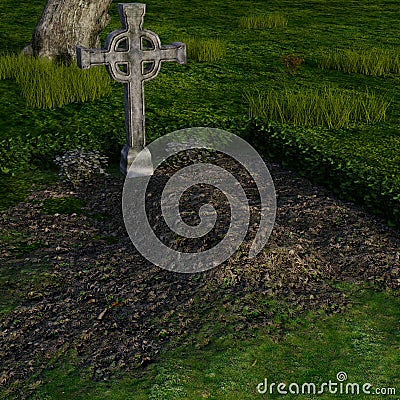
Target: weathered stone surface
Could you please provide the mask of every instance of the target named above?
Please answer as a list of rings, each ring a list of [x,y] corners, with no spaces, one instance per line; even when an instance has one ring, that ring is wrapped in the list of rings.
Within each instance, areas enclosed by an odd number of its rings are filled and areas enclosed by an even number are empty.
[[[145,118],[144,95],[144,82],[154,78],[158,73],[161,67],[161,61],[174,61],[184,65],[186,61],[186,47],[184,43],[176,42],[171,45],[161,45],[158,35],[151,31],[142,29],[145,10],[145,4],[137,3],[118,4],[122,28],[109,34],[107,38],[105,48],[101,49],[89,49],[79,46],[77,48],[77,61],[80,68],[87,69],[92,66],[105,65],[111,77],[118,82],[125,83],[125,106],[126,144],[121,152],[121,171],[126,175],[132,162],[145,146]],[[130,176],[152,175],[152,169],[150,153],[146,153],[139,171],[131,171]]]

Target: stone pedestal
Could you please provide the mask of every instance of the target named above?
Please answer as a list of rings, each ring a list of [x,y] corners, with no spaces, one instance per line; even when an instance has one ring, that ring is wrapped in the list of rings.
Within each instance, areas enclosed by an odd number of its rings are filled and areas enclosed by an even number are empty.
[[[125,145],[121,151],[121,155],[120,168],[121,172],[129,178],[144,176],[148,176],[153,175],[154,170],[150,151],[145,147],[142,151],[138,151],[132,148],[127,145]],[[135,160],[135,164],[132,166],[133,160]]]

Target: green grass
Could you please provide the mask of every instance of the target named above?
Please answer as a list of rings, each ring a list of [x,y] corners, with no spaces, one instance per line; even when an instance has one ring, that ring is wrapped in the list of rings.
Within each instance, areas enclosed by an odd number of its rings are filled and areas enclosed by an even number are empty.
[[[39,241],[32,240],[27,233],[17,231],[5,232],[7,233],[0,234],[0,242],[7,245],[7,251],[14,254],[18,257],[23,255],[28,254],[39,248],[44,247],[44,244]]]
[[[398,45],[398,3],[380,0],[338,1],[271,0],[267,2],[194,0],[190,2],[148,0],[144,27],[157,33],[164,45],[193,36],[197,42],[218,38],[224,49],[224,56],[214,61],[210,58],[199,63],[202,49],[192,54],[188,41],[188,64],[164,63],[158,77],[145,84],[147,138],[152,141],[164,132],[214,121],[219,128],[225,119],[248,115],[248,103],[243,100],[243,93],[277,93],[285,86],[290,93],[305,93],[312,87],[318,94],[332,85],[343,93],[369,93],[378,102],[385,97],[392,102],[386,113],[386,122],[378,125],[356,122],[354,128],[328,132],[323,138],[310,134],[316,146],[328,136],[339,156],[347,154],[384,180],[398,171],[390,167],[396,164],[399,151],[400,98],[398,94],[399,78],[395,70],[383,76],[352,73],[320,66],[321,50],[334,53],[336,48],[353,49],[355,45],[367,49],[391,49]],[[334,377],[339,370],[347,371],[350,380],[400,388],[399,378],[399,300],[384,293],[366,291],[360,295],[354,294],[355,306],[345,314],[328,317],[313,313],[295,323],[282,340],[263,331],[254,332],[255,338],[238,338],[231,332],[214,337],[209,345],[183,347],[162,355],[159,361],[142,373],[105,383],[93,383],[77,365],[73,354],[51,364],[36,393],[36,399],[152,399],[194,398],[237,399],[255,398],[255,386],[264,379],[320,382]],[[44,166],[63,150],[84,145],[91,149],[106,150],[117,159],[125,137],[124,126],[123,85],[113,84],[109,95],[95,101],[43,110],[28,107],[23,96],[23,87],[11,78],[0,81],[0,171],[16,173],[14,177],[1,178],[0,204],[5,208],[27,195],[30,187],[29,177],[17,174],[21,165],[28,171],[35,164]],[[0,51],[17,54],[28,41],[45,4],[45,0],[1,0]],[[20,288],[2,292],[3,313],[23,302],[25,293],[42,293],[39,284],[46,272],[46,266],[35,268],[9,265],[1,271],[2,286],[7,289],[19,279],[24,282]],[[263,15],[289,15],[290,23],[283,29],[238,29],[239,23],[248,16],[249,8]],[[287,74],[281,59],[284,54],[303,54],[306,61],[294,76]],[[2,240],[12,239],[17,245],[15,255],[24,256],[33,250],[28,236],[11,234]],[[104,43],[106,34],[121,27],[114,1],[110,10],[111,24],[101,35]],[[207,326],[194,339],[207,344]],[[14,68],[14,75],[21,68],[8,63],[4,71]],[[57,277],[48,277],[48,285],[57,284]],[[38,381],[20,382],[26,388]],[[370,151],[358,151],[361,145]],[[353,58],[361,59],[359,51]],[[392,61],[395,53],[389,50]]]
[[[24,201],[32,190],[38,190],[47,186],[52,183],[56,182],[58,178],[56,171],[49,169],[47,171],[43,171],[32,169],[31,171],[15,176],[3,176],[0,180],[0,211],[3,211],[16,204],[21,201]]]
[[[279,13],[274,14],[260,15],[251,15],[242,17],[239,22],[239,27],[246,29],[256,29],[273,28],[286,27],[288,23],[287,17]]]
[[[308,382],[320,385],[330,379],[335,382],[337,373],[343,371],[347,373],[349,382],[362,384],[369,382],[376,388],[396,388],[398,397],[400,389],[400,354],[397,350],[400,345],[400,333],[398,323],[400,316],[400,299],[388,294],[369,289],[360,289],[355,286],[348,286],[346,290],[354,303],[345,314],[326,316],[316,310],[290,326],[282,337],[260,329],[251,333],[250,337],[244,338],[234,334],[221,334],[208,338],[206,326],[197,338],[197,343],[209,343],[201,346],[185,345],[163,354],[157,363],[151,365],[143,371],[106,382],[94,383],[90,381],[88,373],[77,368],[77,360],[72,352],[67,359],[62,357],[54,363],[54,368],[43,377],[38,377],[42,382],[32,399],[131,399],[165,400],[180,399],[215,399],[240,400],[264,398],[256,392],[256,386],[266,378],[271,382],[295,382],[300,384]],[[310,399],[333,399],[331,393],[315,396],[300,397]],[[360,395],[347,395],[345,399],[366,399],[372,396]],[[284,398],[295,399],[300,396],[287,394]],[[282,398],[276,393],[266,398]],[[385,396],[393,400],[397,396]]]
[[[104,68],[93,68],[88,71],[82,71],[75,64],[71,65],[58,65],[50,60],[13,54],[6,54],[0,57],[0,79],[15,79],[20,86],[21,93],[25,100],[28,107],[49,108],[61,107],[72,102],[79,102],[92,101],[111,93],[111,81]]]
[[[86,201],[82,199],[71,197],[61,197],[63,198],[47,199],[43,202],[43,206],[41,208],[41,212],[45,214],[49,214],[51,215],[56,213],[61,214],[73,214],[71,213],[82,214],[83,212],[82,207],[86,206]]]
[[[314,88],[318,90],[332,86],[345,90],[374,93],[377,99],[383,97],[392,102],[386,113],[386,130],[391,131],[400,121],[400,98],[398,94],[398,76],[391,74],[385,77],[350,74],[319,67],[321,49],[354,48],[354,43],[363,48],[394,48],[397,42],[397,8],[392,4],[382,3],[382,0],[351,2],[341,1],[332,3],[321,0],[311,2],[297,1],[248,2],[196,1],[183,5],[175,1],[152,0],[147,5],[144,27],[158,33],[163,45],[193,37],[198,46],[205,41],[218,39],[223,46],[224,56],[216,61],[198,61],[202,52],[191,54],[191,46],[188,40],[188,64],[164,63],[158,76],[145,84],[146,114],[146,131],[149,142],[165,132],[189,126],[203,126],[208,122],[224,129],[223,120],[249,115],[248,104],[243,99],[244,92],[267,92],[280,90],[283,86],[295,92]],[[0,140],[1,148],[10,147],[9,151],[0,154],[1,169],[16,171],[18,165],[25,169],[30,162],[40,163],[45,159],[52,159],[63,150],[79,146],[107,150],[107,155],[118,158],[124,139],[123,85],[115,83],[109,96],[84,104],[69,104],[61,108],[42,111],[26,107],[25,101],[21,101],[21,88],[11,80],[1,80],[0,85]],[[6,16],[0,29],[0,37],[4,46],[1,50],[16,53],[27,42],[43,7],[43,1],[23,2],[16,3],[6,0],[0,4],[0,13]],[[247,16],[249,8],[259,15],[290,15],[290,23],[283,29],[238,30],[238,21]],[[286,54],[302,54],[306,60],[294,76],[287,74],[281,57]],[[112,3],[110,11],[112,22],[101,34],[103,41],[108,33],[120,27],[116,4]],[[9,153],[19,152],[25,146],[24,156],[7,157]],[[370,10],[378,12],[381,18],[377,19]],[[209,51],[214,51],[217,45],[211,44]],[[386,145],[383,141],[379,146],[384,150]],[[372,34],[379,29],[380,35]],[[100,67],[92,69],[104,70]]]
[[[186,44],[187,48],[187,57],[197,62],[214,62],[222,59],[226,52],[225,44],[221,40],[213,38],[211,39],[203,39],[192,37],[188,37],[186,38],[182,38],[181,42],[182,41]]]
[[[386,76],[390,74],[400,75],[400,53],[397,49],[377,48],[371,48],[362,50],[344,49],[329,49],[321,54],[320,68],[340,70],[346,73],[357,73],[372,76]]]
[[[50,272],[51,266],[42,261],[33,264],[29,264],[7,262],[2,265],[0,277],[0,292],[1,296],[0,315],[9,313],[17,307],[26,302],[41,299],[48,294],[48,291],[59,284],[59,276]],[[46,247],[43,244],[35,242],[28,244],[29,240],[29,233],[11,232],[6,236],[0,237],[0,242],[5,242],[12,239],[12,249],[16,257],[21,257],[32,252],[36,248]]]
[[[265,117],[267,120],[289,124],[307,126],[327,126],[331,128],[342,128],[347,127],[357,122],[384,122],[390,101],[367,90],[363,92],[352,90],[336,89],[331,87],[303,89],[297,90],[286,88],[279,90],[274,90],[264,93],[259,92],[255,94],[247,93],[245,98],[249,105],[249,117]]]

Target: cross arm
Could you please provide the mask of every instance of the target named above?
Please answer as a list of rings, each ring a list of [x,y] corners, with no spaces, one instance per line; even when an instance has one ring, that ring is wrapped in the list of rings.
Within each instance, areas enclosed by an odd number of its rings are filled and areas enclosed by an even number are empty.
[[[170,45],[163,45],[162,44],[161,49],[165,58],[163,58],[163,61],[175,61],[179,63],[180,64],[185,64],[186,62],[186,44],[181,42],[175,42]]]
[[[88,69],[92,66],[105,65],[109,63],[108,59],[109,50],[101,49],[103,50],[88,49],[81,46],[77,46],[77,63],[79,68],[84,69]]]

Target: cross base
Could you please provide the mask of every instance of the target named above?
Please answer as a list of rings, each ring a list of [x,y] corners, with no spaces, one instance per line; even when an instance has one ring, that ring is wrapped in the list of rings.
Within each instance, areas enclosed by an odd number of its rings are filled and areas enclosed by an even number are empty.
[[[121,172],[128,178],[138,177],[143,176],[149,176],[153,175],[154,171],[151,154],[147,147],[144,147],[144,149],[140,150],[135,149],[126,145],[125,145],[121,151],[121,155],[120,168]]]

